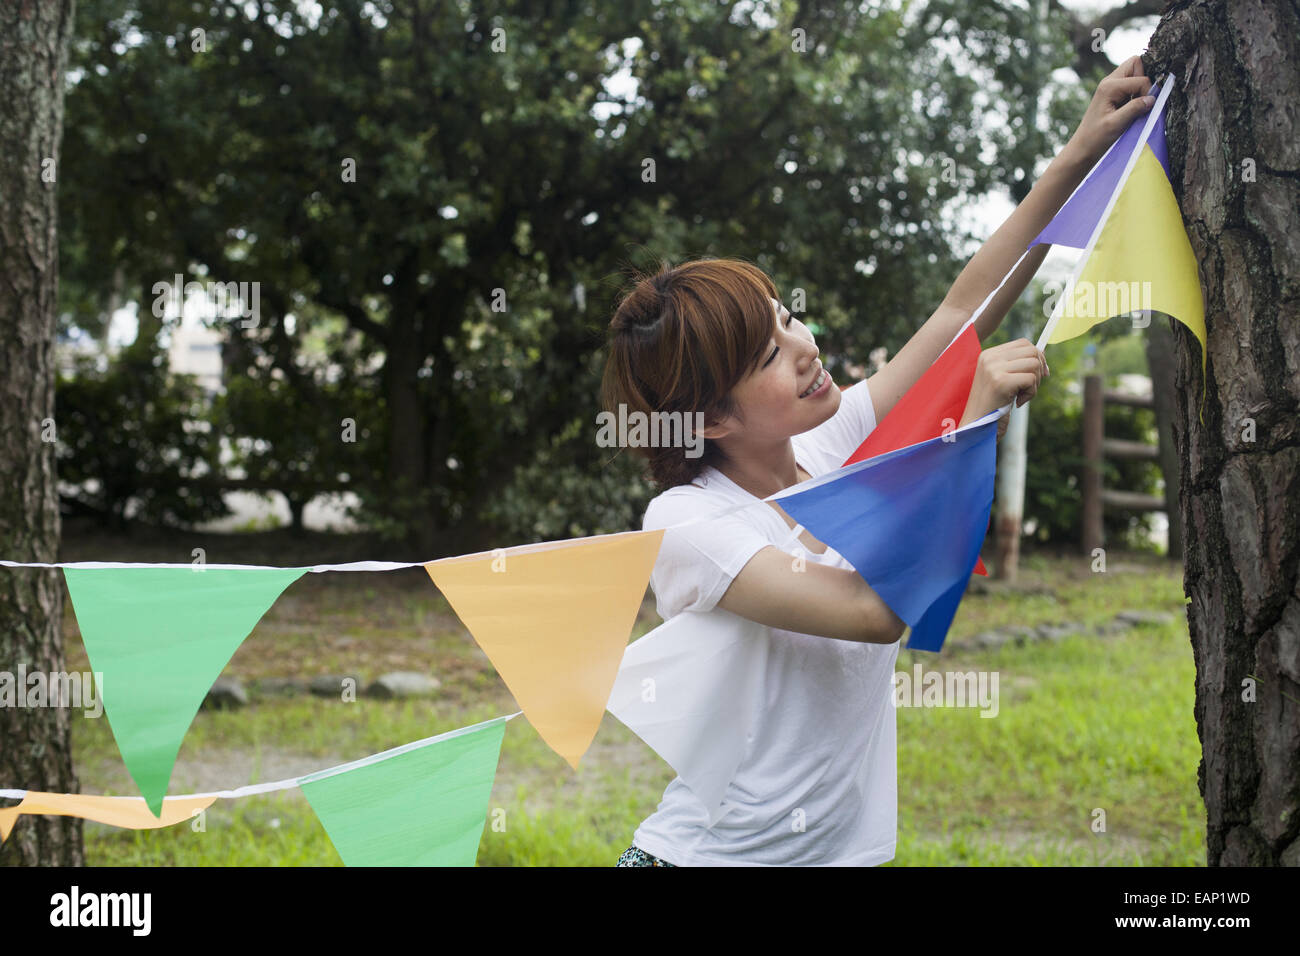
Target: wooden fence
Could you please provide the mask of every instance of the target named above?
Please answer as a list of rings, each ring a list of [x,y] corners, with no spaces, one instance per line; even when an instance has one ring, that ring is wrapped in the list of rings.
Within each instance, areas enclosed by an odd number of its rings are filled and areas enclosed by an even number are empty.
[[[1148,460],[1162,464],[1160,445],[1128,440],[1108,439],[1104,437],[1104,407],[1108,404],[1155,409],[1152,395],[1139,396],[1103,388],[1103,378],[1097,374],[1084,376],[1083,422],[1083,456],[1085,460],[1082,484],[1082,547],[1085,555],[1102,546],[1104,510],[1108,508],[1133,512],[1159,511],[1171,516],[1177,507],[1177,482],[1166,475],[1164,497],[1103,487],[1103,459]],[[1181,556],[1181,549],[1175,539],[1177,532],[1176,522],[1170,521],[1170,557]]]

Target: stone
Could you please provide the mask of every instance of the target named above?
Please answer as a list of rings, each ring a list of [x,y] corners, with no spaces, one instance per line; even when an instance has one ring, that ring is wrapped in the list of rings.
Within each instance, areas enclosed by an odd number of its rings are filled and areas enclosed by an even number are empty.
[[[1014,641],[1018,645],[1022,645],[1037,638],[1038,635],[1034,628],[1020,625],[1007,627],[1005,631],[1009,639]]]
[[[1140,610],[1130,610],[1126,609],[1119,612],[1115,615],[1115,619],[1130,626],[1147,624],[1160,625],[1171,623],[1174,619],[1173,615],[1163,612],[1156,612]]]
[[[310,693],[317,696],[334,698],[343,695],[345,688],[344,681],[349,679],[353,682],[352,686],[357,688],[361,686],[360,678],[355,675],[323,675],[312,679],[309,686]]]
[[[1035,630],[1041,639],[1057,641],[1076,633],[1081,629],[1081,625],[1074,623],[1066,623],[1061,625],[1049,624],[1040,624]]]
[[[398,698],[432,697],[441,686],[437,678],[418,672],[400,671],[383,674],[366,688],[366,696],[389,699]]]
[[[302,678],[288,677],[290,678],[265,678],[254,682],[255,689],[260,694],[267,696],[291,696],[308,692],[308,682]]]
[[[207,709],[236,709],[244,707],[249,703],[247,693],[238,679],[231,677],[221,677],[216,680],[203,701],[202,708]]]

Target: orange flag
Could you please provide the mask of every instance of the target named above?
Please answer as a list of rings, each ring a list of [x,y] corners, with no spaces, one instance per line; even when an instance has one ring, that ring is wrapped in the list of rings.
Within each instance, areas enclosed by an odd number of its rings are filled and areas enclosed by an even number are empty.
[[[161,816],[155,816],[144,799],[139,797],[91,795],[29,791],[17,806],[0,809],[0,842],[8,838],[20,814],[43,814],[80,817],[127,829],[151,829],[170,826],[191,818],[195,810],[206,809],[217,799],[216,795],[166,798],[162,802]]]
[[[547,744],[574,768],[591,744],[602,718],[665,531],[656,529],[541,543],[428,562],[424,567],[506,683],[526,717]]]

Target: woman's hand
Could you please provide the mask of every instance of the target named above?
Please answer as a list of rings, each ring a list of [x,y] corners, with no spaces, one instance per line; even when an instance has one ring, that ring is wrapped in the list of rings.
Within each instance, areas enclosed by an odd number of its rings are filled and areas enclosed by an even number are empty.
[[[1022,338],[983,350],[978,360],[967,407],[960,425],[968,424],[1015,400],[1018,408],[1035,396],[1041,378],[1050,373],[1044,354],[1027,339]],[[999,437],[1006,427],[999,422]]]
[[[1146,95],[1152,84],[1143,73],[1143,66],[1140,56],[1132,56],[1100,82],[1090,104],[1065,149],[1077,155],[1089,168],[1102,157],[1135,117],[1148,111],[1154,103],[1155,97]]]

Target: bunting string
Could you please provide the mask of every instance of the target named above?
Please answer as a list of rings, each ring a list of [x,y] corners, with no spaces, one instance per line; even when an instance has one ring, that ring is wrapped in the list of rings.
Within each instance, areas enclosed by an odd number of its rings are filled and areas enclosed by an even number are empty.
[[[250,785],[228,790],[167,796],[166,800],[196,800],[206,798],[234,799],[272,792],[297,788],[300,782],[309,777],[321,778],[366,766],[376,761],[416,748],[439,742],[466,732],[480,725],[470,725],[447,732],[405,744],[398,747],[349,762],[297,777]],[[24,789],[0,789],[0,798],[22,799],[32,792]],[[508,721],[522,715],[523,711],[518,711],[497,719]],[[109,799],[140,801],[140,797],[114,796]]]

